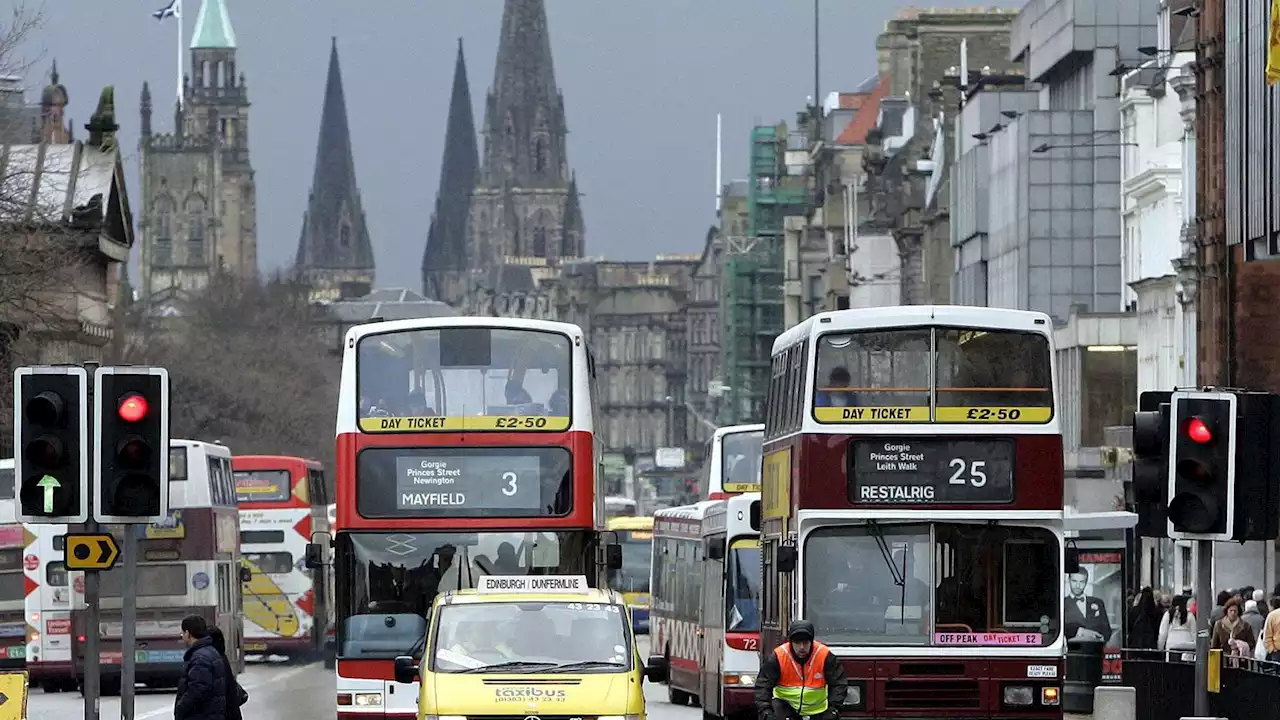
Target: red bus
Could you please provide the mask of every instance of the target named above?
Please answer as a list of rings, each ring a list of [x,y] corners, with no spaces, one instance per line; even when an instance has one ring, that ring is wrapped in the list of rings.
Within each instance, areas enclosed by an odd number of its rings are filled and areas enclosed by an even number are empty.
[[[607,569],[621,566],[621,546],[605,541],[604,491],[597,472],[601,447],[594,433],[594,365],[582,330],[577,325],[528,319],[452,317],[375,322],[353,328],[346,336],[337,421],[336,526],[333,538],[337,639],[337,713],[338,719],[417,718],[418,685],[395,683],[394,657],[420,654],[430,606],[438,591],[473,587],[481,575],[586,575],[595,586],[604,587]],[[324,553],[317,544],[309,552],[312,562],[322,561]]]
[[[841,716],[880,718],[1059,718],[1066,641],[1085,632],[1064,608],[1066,572],[1074,572],[1079,555],[1064,549],[1064,458],[1056,405],[1053,324],[1043,313],[961,306],[910,306],[827,312],[810,318],[777,337],[766,409],[762,501],[762,654],[774,651],[791,619],[806,618],[846,666],[851,689]]]
[[[328,532],[328,490],[322,463],[297,457],[245,455],[232,458],[240,522],[241,561],[250,573],[250,580],[242,584],[245,652],[251,655],[282,655],[304,660],[324,653],[332,606],[327,590],[328,566],[306,567],[304,551],[314,532]]]

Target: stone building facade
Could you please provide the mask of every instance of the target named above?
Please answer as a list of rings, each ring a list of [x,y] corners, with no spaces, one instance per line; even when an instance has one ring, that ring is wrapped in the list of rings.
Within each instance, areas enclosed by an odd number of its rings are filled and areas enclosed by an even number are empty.
[[[139,147],[141,215],[138,229],[142,246],[138,289],[144,302],[163,304],[166,298],[179,299],[205,287],[213,274],[219,270],[243,277],[257,277],[256,189],[249,151],[249,102],[245,77],[236,65],[236,38],[224,0],[203,0],[190,47],[191,73],[183,78],[183,102],[175,107],[173,133],[153,133],[151,88],[144,83],[141,102],[141,136]]]

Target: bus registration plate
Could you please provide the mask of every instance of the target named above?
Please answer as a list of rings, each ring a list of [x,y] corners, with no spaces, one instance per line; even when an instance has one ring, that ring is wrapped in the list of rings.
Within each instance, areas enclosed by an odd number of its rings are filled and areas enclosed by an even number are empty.
[[[1014,501],[1013,467],[1014,463],[1014,442],[1009,439],[978,439],[895,437],[859,437],[850,442],[849,485],[850,501],[855,504],[933,505],[964,504],[1006,504]]]

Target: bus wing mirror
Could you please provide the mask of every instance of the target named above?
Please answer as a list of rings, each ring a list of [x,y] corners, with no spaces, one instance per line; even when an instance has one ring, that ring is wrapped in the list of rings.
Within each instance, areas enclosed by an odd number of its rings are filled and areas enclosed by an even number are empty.
[[[722,537],[717,537],[708,539],[707,558],[713,560],[723,560],[726,553],[726,539]]]
[[[409,656],[400,656],[395,658],[394,663],[394,678],[397,683],[406,684],[410,684],[417,681],[418,669],[413,657]]]
[[[794,571],[797,563],[797,551],[795,546],[791,545],[780,545],[777,549],[777,557],[776,565],[779,572],[786,573],[790,573]]]
[[[620,570],[623,566],[623,558],[621,545],[617,543],[611,543],[606,546],[606,567],[610,570]]]
[[[1065,552],[1064,565],[1064,574],[1069,575],[1073,575],[1080,572],[1080,557],[1079,550],[1072,544],[1067,547]]]
[[[324,546],[319,543],[312,542],[307,544],[305,548],[304,563],[306,568],[311,569],[319,568],[325,566],[325,559]]]
[[[252,570],[247,566],[241,565],[239,569],[239,576],[241,584],[252,582]]]
[[[753,500],[749,509],[749,524],[752,530],[759,532],[761,523],[761,505],[759,500]]]

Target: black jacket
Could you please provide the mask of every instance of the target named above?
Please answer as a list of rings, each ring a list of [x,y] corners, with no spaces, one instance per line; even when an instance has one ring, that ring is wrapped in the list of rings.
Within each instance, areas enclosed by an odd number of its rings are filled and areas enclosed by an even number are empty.
[[[248,700],[248,694],[238,682],[228,660],[225,656],[221,656],[225,674],[227,679],[226,688],[226,720],[242,720],[243,716],[240,709]]]
[[[774,719],[773,702],[773,691],[780,679],[781,669],[774,652],[769,652],[762,662],[757,674],[754,692],[755,704],[759,717],[770,720]],[[836,717],[838,709],[843,705],[848,691],[848,680],[842,664],[835,654],[829,652],[823,667],[823,673],[827,687],[828,707],[827,716]]]
[[[225,661],[213,646],[211,638],[205,637],[196,641],[185,653],[183,670],[176,693],[174,712],[174,720],[225,720],[227,716],[227,687],[230,679]]]

